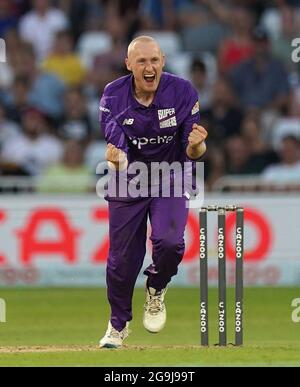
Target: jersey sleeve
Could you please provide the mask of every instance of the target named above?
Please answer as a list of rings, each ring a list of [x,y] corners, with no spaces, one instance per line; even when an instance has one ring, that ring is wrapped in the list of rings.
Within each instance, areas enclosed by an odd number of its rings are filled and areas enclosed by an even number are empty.
[[[185,101],[186,116],[182,124],[181,131],[182,129],[182,142],[185,150],[187,148],[188,144],[188,139],[190,132],[191,134],[193,124],[199,124],[200,122],[200,109],[197,91],[190,85],[189,85],[186,92],[185,97]]]
[[[100,101],[99,111],[100,111],[99,115],[100,127],[105,138],[106,142],[112,144],[126,153],[128,153],[128,148],[127,139],[125,134],[122,128],[118,122],[113,112],[112,107],[112,97],[106,96],[104,94]]]

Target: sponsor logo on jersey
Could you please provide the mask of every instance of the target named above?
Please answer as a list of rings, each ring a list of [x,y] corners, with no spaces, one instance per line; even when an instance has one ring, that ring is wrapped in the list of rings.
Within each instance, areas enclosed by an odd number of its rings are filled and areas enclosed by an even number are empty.
[[[175,108],[170,108],[168,109],[158,110],[158,117],[160,121],[165,119],[167,118],[175,115]]]
[[[200,106],[199,101],[197,101],[192,110],[191,114],[194,115],[200,111]]]
[[[130,137],[131,143],[139,148],[137,149],[142,149],[143,146],[150,145],[158,145],[167,144],[171,142],[174,138],[176,136],[176,132],[174,135],[167,136],[159,136],[151,138],[142,137],[140,138],[134,138]]]
[[[103,112],[110,113],[110,110],[109,109],[102,106],[101,107],[100,105],[99,110]]]
[[[175,127],[177,126],[177,122],[176,117],[172,117],[172,118],[165,120],[161,122],[160,123],[160,128],[162,129],[164,128]]]
[[[168,108],[170,109],[166,109],[158,110],[158,116],[160,123],[160,128],[162,129],[166,128],[173,127],[177,126],[177,120],[175,114],[176,113],[175,108]]]

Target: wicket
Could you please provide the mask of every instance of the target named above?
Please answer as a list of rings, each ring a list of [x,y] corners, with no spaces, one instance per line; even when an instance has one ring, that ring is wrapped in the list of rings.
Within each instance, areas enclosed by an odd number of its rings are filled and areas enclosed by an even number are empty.
[[[243,208],[230,205],[222,207],[218,206],[212,206],[202,207],[200,211],[200,322],[201,346],[209,346],[208,313],[208,267],[207,216],[208,212],[218,212],[218,307],[218,318],[219,346],[227,346],[227,329],[226,280],[226,238],[226,212],[233,211],[236,213],[236,261],[235,284],[235,345],[239,346],[243,345],[243,265],[244,243],[244,210]]]

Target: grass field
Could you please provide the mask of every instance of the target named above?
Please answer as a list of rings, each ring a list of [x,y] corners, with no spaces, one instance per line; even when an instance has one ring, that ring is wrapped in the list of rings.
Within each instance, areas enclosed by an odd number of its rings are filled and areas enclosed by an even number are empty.
[[[168,315],[167,327],[160,334],[152,335],[146,332],[142,326],[142,308],[144,300],[144,290],[136,289],[134,300],[134,319],[130,326],[132,333],[126,342],[126,348],[119,350],[101,350],[97,348],[98,341],[106,329],[109,313],[105,289],[24,289],[0,290],[0,296],[7,302],[7,324],[0,324],[0,366],[158,366],[231,366],[235,365],[242,366],[273,366],[277,365],[290,366],[300,366],[300,323],[293,323],[291,319],[291,300],[300,297],[300,288],[253,288],[245,289],[245,345],[241,348],[230,347],[220,348],[212,346],[208,348],[199,348],[199,289],[170,288],[166,298]],[[216,289],[210,289],[210,335],[211,343],[217,343]],[[229,340],[233,342],[233,289],[228,290],[228,318]]]

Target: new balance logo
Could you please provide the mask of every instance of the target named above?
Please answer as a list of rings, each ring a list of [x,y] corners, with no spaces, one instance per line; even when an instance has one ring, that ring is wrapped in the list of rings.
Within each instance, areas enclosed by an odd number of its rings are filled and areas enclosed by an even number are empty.
[[[122,125],[133,125],[134,123],[134,119],[125,119]]]

